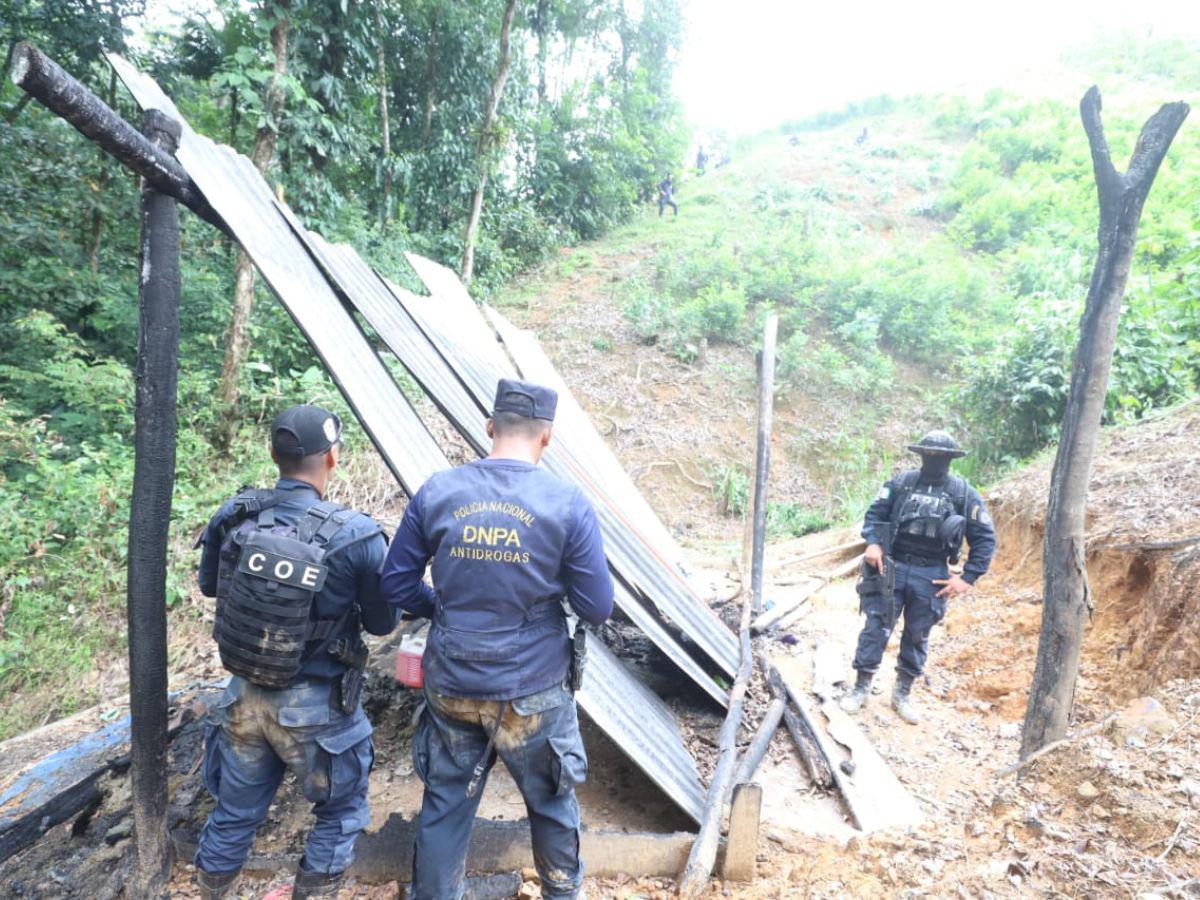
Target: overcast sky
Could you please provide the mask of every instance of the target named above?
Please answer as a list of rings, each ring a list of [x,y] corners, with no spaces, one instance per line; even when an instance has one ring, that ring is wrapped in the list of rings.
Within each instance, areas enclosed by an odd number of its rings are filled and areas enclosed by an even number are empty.
[[[912,0],[908,2],[857,0],[684,0],[686,28],[676,85],[692,121],[702,128],[724,127],[732,132],[753,131],[875,94],[1001,86],[1051,68],[1062,50],[1077,44],[1099,28],[1135,27],[1159,35],[1200,33],[1200,0],[991,0]]]

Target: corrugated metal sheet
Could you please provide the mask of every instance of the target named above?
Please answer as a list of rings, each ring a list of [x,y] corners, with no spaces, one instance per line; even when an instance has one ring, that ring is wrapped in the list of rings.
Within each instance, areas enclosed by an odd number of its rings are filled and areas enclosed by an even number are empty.
[[[444,455],[317,266],[277,213],[270,189],[248,159],[195,133],[155,82],[118,57],[109,56],[114,69],[143,108],[157,108],[175,118],[184,127],[177,158],[216,211],[237,235],[238,240],[311,344],[405,491],[415,492],[430,474],[448,465]]]
[[[155,82],[120,58],[110,55],[109,61],[141,107],[161,109],[179,121],[184,129],[177,158],[232,231],[313,347],[409,497],[428,476],[450,464],[300,240],[276,206],[268,186],[248,159],[195,133]],[[591,676],[579,699],[582,708],[670,798],[698,822],[703,812],[704,795],[694,761],[684,745],[669,708],[595,641]],[[355,291],[372,284],[358,271]],[[347,262],[345,253],[333,255],[341,262]]]
[[[629,674],[622,663],[597,639],[589,642],[588,663],[579,701],[591,719],[631,757],[679,807],[699,823],[705,810],[706,792],[696,772],[694,761],[682,743],[674,714],[662,700]],[[636,693],[622,696],[629,681],[636,685]]]
[[[728,675],[736,672],[738,661],[737,638],[690,586],[675,563],[681,554],[663,527],[597,434],[595,443],[587,442],[587,433],[560,427],[543,458],[543,466],[581,489],[596,509],[610,563],[629,588],[656,608],[664,619],[680,630]],[[454,325],[482,316],[474,302],[438,292],[423,298],[404,292],[397,295],[417,323],[421,325],[483,409],[490,407],[497,379],[517,374],[512,363],[501,368],[488,358],[457,352],[457,334],[437,325],[437,317],[448,318],[440,305],[450,305]],[[407,257],[423,280],[442,266],[409,253]],[[447,277],[425,281],[436,292]],[[579,419],[587,417],[575,403]]]
[[[330,244],[318,235],[303,229],[284,205],[276,203],[305,242],[323,270],[393,352],[422,388],[474,449],[483,456],[491,445],[485,430],[485,411],[459,380],[452,369],[382,280],[349,246]],[[615,600],[618,605],[660,649],[717,702],[724,704],[728,694],[668,632],[649,609],[619,580]],[[471,319],[483,323],[472,303],[467,316],[458,315],[454,318],[469,332]],[[485,327],[474,332],[496,348],[494,333]],[[468,350],[459,351],[459,356],[481,350],[477,339]],[[498,353],[492,362],[498,365],[504,362]]]

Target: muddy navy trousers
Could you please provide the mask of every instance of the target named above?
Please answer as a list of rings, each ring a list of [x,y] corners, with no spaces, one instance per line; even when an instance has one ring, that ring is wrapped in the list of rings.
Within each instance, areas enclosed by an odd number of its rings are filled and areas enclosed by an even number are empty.
[[[934,585],[933,581],[947,578],[947,566],[943,563],[931,565],[916,565],[896,559],[895,564],[895,588],[892,615],[889,620],[886,600],[878,594],[862,597],[861,608],[867,618],[859,636],[853,667],[857,670],[874,674],[881,664],[885,649],[896,622],[902,611],[904,620],[897,670],[914,678],[922,675],[927,656],[930,631],[946,614],[946,599],[935,597],[941,586]]]
[[[486,762],[489,772],[498,755],[504,762],[524,797],[530,824],[534,858],[544,898],[576,898],[584,872],[579,850],[579,809],[573,788],[586,778],[587,761],[579,729],[575,702],[569,691],[558,686],[511,702],[497,734],[495,751]],[[458,900],[462,893],[470,834],[487,776],[486,771],[474,797],[467,797],[467,787],[495,726],[501,701],[449,698],[426,691],[426,702],[414,735],[412,752],[414,767],[425,786],[422,808],[418,817],[411,897],[417,900]]]
[[[361,708],[349,717],[332,707],[333,684],[322,680],[302,683],[283,690],[265,690],[234,676],[210,717],[202,772],[205,784],[217,803],[201,833],[194,864],[210,874],[239,870],[249,853],[257,827],[262,823],[287,768],[294,772],[306,798],[312,801],[316,821],[309,834],[301,866],[308,872],[338,874],[351,864],[355,839],[370,821],[367,799],[368,779],[373,762],[371,726]]]

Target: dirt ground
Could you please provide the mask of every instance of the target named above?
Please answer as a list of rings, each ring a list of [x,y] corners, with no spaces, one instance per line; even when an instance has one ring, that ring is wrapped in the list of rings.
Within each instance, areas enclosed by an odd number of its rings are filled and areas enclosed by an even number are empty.
[[[1156,685],[1144,699],[1128,657],[1104,656],[1108,640],[1103,618],[1093,627],[1076,705],[1076,728],[1103,722],[1112,712],[1128,711],[1108,726],[1045,757],[1017,776],[999,772],[1015,760],[1040,616],[1028,566],[1012,566],[1010,552],[1023,546],[1017,535],[1005,529],[998,575],[952,606],[944,624],[934,632],[928,674],[917,686],[926,722],[914,728],[899,721],[888,707],[890,659],[860,723],[886,761],[919,802],[927,820],[909,832],[861,836],[850,827],[837,800],[808,786],[784,731],[778,734],[757,779],[766,787],[758,879],[746,886],[713,882],[705,896],[742,898],[919,896],[1006,897],[1037,895],[1083,897],[1191,896],[1200,884],[1200,841],[1195,804],[1200,803],[1200,678],[1173,678]],[[689,824],[601,733],[587,729],[591,778],[579,795],[588,827],[670,832]],[[371,709],[379,750],[370,796],[377,828],[391,811],[415,812],[420,789],[406,754],[414,698],[377,676]],[[0,868],[0,885],[7,896],[50,897],[82,895],[54,877],[69,872],[72,855],[99,844],[97,867],[111,866],[128,838],[109,846],[99,838],[121,824],[101,809],[90,828],[73,837],[70,824],[59,827],[12,879],[25,855]],[[806,611],[791,630],[761,639],[768,652],[806,668],[818,643],[835,648],[848,665],[859,623],[852,583],[837,581],[803,604]],[[286,783],[256,844],[256,852],[298,852],[309,810],[293,784]],[[786,603],[802,570],[785,559],[847,540],[844,530],[771,545],[766,598]],[[680,694],[671,699],[701,761],[710,763],[718,716]],[[588,879],[589,897],[628,900],[671,897],[670,879]],[[697,581],[715,596],[732,591],[737,579],[725,567],[700,564],[732,555],[733,546],[708,543],[689,547]],[[523,809],[510,779],[499,770],[487,788],[482,814],[497,819],[520,818]],[[286,897],[289,872],[244,884],[243,897]],[[399,896],[399,885],[349,885],[342,898]],[[186,862],[175,868],[174,897],[195,897]],[[189,818],[196,825],[209,807],[200,790]],[[765,704],[761,693],[750,701],[747,724],[753,725]],[[127,808],[128,793],[115,778],[111,804]],[[528,881],[523,896],[538,897],[536,883]]]

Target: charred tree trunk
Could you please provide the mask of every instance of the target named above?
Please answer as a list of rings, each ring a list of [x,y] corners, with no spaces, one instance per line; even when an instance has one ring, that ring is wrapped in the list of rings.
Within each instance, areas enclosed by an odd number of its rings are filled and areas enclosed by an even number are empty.
[[[381,229],[385,234],[389,223],[393,185],[388,98],[388,77],[384,41],[385,37],[384,24],[377,6],[374,11],[374,21],[377,35],[376,52],[378,87],[378,105],[382,143],[381,154],[382,196],[380,215]]]
[[[1099,201],[1098,254],[1080,326],[1080,334],[1057,454],[1052,472],[1043,551],[1044,600],[1042,625],[1021,746],[1022,757],[1065,735],[1073,703],[1084,625],[1093,607],[1085,566],[1084,538],[1087,491],[1107,391],[1120,311],[1133,254],[1142,209],[1159,167],[1190,108],[1184,103],[1165,104],[1143,127],[1126,173],[1117,172],[1112,162],[1101,119],[1101,101],[1098,89],[1092,86],[1081,102],[1081,116],[1090,146]]]
[[[472,194],[464,236],[460,278],[464,285],[469,285],[473,274],[475,244],[487,180],[490,173],[494,139],[492,132],[499,104],[507,78],[510,64],[510,46],[511,28],[517,4],[516,0],[507,0],[500,33],[498,66],[491,88],[485,111],[476,152],[477,184]]]
[[[180,324],[179,217],[175,199],[142,185],[138,356],[136,374],[135,463],[128,544],[127,606],[131,720],[132,804],[137,855],[134,896],[158,896],[168,881],[172,854],[166,823],[168,799],[167,735],[168,731],[166,569],[176,450],[176,397]],[[175,152],[182,126],[153,109],[145,114],[144,131],[164,152]]]
[[[438,16],[435,8],[430,24],[429,37],[426,52],[425,80],[426,90],[423,114],[422,129],[419,148],[423,153],[426,149],[431,136],[432,122],[435,104],[435,90],[437,75],[437,54]]]
[[[547,88],[546,70],[548,51],[548,28],[549,0],[538,0],[535,9],[533,27],[537,40],[537,107],[540,113],[546,100]]]
[[[249,256],[239,247],[235,265],[235,289],[230,322],[226,334],[226,344],[218,393],[219,402],[226,408],[232,408],[238,399],[240,370],[245,359],[248,343],[248,327],[254,301],[255,272]],[[264,96],[265,123],[258,129],[250,157],[258,171],[265,174],[274,156],[277,137],[278,121],[284,102],[282,81],[287,69],[288,38],[291,0],[272,0],[276,18],[270,34],[274,58],[273,72]],[[227,423],[233,420],[229,417],[224,417]]]

